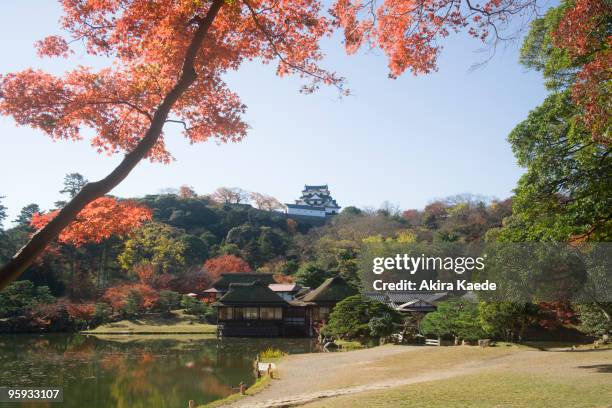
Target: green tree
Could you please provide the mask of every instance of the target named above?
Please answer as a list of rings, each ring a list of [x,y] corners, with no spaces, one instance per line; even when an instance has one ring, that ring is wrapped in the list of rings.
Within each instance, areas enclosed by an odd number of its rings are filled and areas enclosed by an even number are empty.
[[[21,209],[20,213],[14,221],[21,227],[25,227],[29,229],[30,227],[30,223],[32,216],[36,213],[40,213],[41,210],[38,204],[33,203],[25,206]]]
[[[500,337],[507,341],[522,341],[524,331],[528,325],[532,322],[535,314],[535,307],[524,303],[523,304],[512,302],[479,302],[478,309],[480,322],[485,332],[491,335]]]
[[[157,302],[158,309],[162,312],[166,313],[170,313],[173,309],[178,309],[181,303],[181,295],[176,292],[168,290],[163,290],[159,292],[159,298]]]
[[[212,307],[194,297],[183,295],[180,304],[184,308],[186,313],[197,316],[202,316],[209,315],[212,311]]]
[[[395,310],[383,303],[368,298],[361,295],[353,295],[337,303],[330,315],[329,321],[325,326],[323,330],[324,334],[341,338],[352,338],[371,335],[379,337],[381,336],[385,337],[391,334],[395,326],[401,324],[401,316]],[[370,325],[371,320],[374,319],[374,324]]]
[[[610,315],[612,315],[612,303],[609,302],[603,305],[587,304],[579,304],[575,306],[580,322],[578,329],[587,334],[598,337],[612,334],[612,323],[610,320]]]
[[[596,241],[610,241],[612,237],[612,192],[612,147],[598,144],[593,141],[589,132],[579,126],[574,119],[578,108],[572,103],[569,90],[548,97],[541,106],[530,112],[528,118],[514,129],[508,137],[519,164],[528,170],[520,179],[514,200],[513,212],[500,236],[501,241],[566,241],[573,237],[583,237]]]
[[[4,196],[0,196],[0,231],[2,231],[3,227],[3,223],[4,221],[7,217],[7,212],[6,214],[7,207],[2,204],[2,200],[6,197]]]
[[[381,316],[376,316],[371,318],[368,324],[370,331],[370,335],[374,337],[382,338],[386,338],[398,330],[399,323],[396,321],[399,320],[390,314],[386,313]]]
[[[125,247],[122,253],[117,257],[122,268],[126,270],[133,270],[134,266],[147,262],[155,266],[159,273],[178,272],[188,266],[200,263],[207,255],[206,244],[197,237],[186,236],[182,231],[165,224],[157,223],[149,223],[136,231],[125,243]]]
[[[323,269],[314,262],[306,262],[300,266],[298,270],[295,275],[296,282],[301,285],[306,287],[315,288],[322,284],[324,280],[330,277],[330,273]]]
[[[20,281],[15,281],[0,292],[0,317],[13,316],[25,313],[26,311],[31,310],[40,304],[52,303],[55,299],[51,294],[48,286],[35,286],[30,280],[22,280]]]
[[[125,300],[125,304],[123,306],[120,311],[126,318],[132,318],[138,315],[142,309],[143,301],[144,300],[142,294],[137,290],[132,289],[128,293]]]
[[[112,313],[112,309],[109,304],[103,303],[96,303],[94,311],[94,318],[97,322],[102,323],[104,323],[108,321]]]
[[[482,337],[484,333],[479,320],[478,309],[478,304],[466,299],[457,298],[441,302],[437,305],[437,310],[427,314],[421,322],[420,327],[420,331],[426,335],[433,335],[437,337],[443,337],[449,335],[453,335],[457,344],[460,338],[471,341]]]
[[[612,144],[597,142],[609,136],[594,133],[593,126],[584,125],[585,112],[592,109],[609,114],[610,98],[610,77],[591,89],[593,93],[588,106],[575,104],[576,86],[585,82],[579,76],[592,61],[609,53],[609,19],[602,15],[584,16],[597,27],[587,31],[589,36],[581,45],[560,42],[556,36],[559,32],[560,24],[573,9],[574,1],[564,1],[557,7],[552,8],[542,17],[532,22],[530,31],[523,43],[520,60],[526,67],[543,72],[547,87],[554,92],[522,122],[511,133],[508,138],[519,164],[527,169],[517,185],[513,209],[514,214],[508,220],[498,239],[517,242],[531,240],[564,241],[574,238],[588,239],[594,241],[610,241],[612,237],[612,163]],[[572,55],[569,47],[592,48],[589,52]],[[579,21],[571,21],[575,31],[588,26]]]

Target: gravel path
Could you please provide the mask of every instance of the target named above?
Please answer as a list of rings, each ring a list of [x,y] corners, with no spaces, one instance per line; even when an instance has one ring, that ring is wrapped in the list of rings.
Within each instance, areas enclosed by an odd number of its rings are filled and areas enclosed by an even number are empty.
[[[348,352],[293,355],[284,358],[278,367],[281,379],[274,380],[268,388],[253,396],[246,397],[229,406],[232,407],[266,408],[297,406],[324,398],[395,387],[420,382],[438,380],[472,373],[485,369],[502,366],[510,360],[533,358],[542,352],[495,349],[483,350],[473,347],[459,349],[451,347],[439,348],[435,347],[395,346],[390,345],[369,349]]]

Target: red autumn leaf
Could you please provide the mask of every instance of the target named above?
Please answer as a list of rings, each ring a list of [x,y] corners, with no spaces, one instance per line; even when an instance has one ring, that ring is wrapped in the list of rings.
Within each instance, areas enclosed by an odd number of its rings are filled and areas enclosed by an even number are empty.
[[[89,242],[99,243],[114,235],[123,236],[152,218],[152,211],[146,207],[129,200],[119,201],[112,197],[102,197],[90,203],[80,212],[75,221],[62,231],[58,239],[60,242],[80,246]],[[30,224],[37,229],[41,228],[57,215],[59,209],[46,214],[34,214]]]
[[[212,258],[205,262],[204,267],[207,272],[212,279],[218,278],[222,273],[241,272],[251,272],[252,270],[246,261],[234,255],[224,255],[214,258]]]

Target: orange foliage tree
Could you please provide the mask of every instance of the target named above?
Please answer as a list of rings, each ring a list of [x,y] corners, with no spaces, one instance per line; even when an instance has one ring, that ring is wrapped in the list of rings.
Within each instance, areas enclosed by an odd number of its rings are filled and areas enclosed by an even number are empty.
[[[82,320],[88,324],[92,320],[94,316],[95,310],[95,303],[76,303],[66,302],[66,309],[69,316],[74,319]]]
[[[212,279],[215,279],[219,277],[221,273],[242,272],[251,272],[252,270],[248,263],[242,259],[234,255],[224,255],[219,257],[211,258],[205,262],[204,267],[207,272]]]
[[[155,278],[155,266],[150,263],[142,263],[134,266],[133,270],[138,277],[140,282],[144,284],[152,284]]]
[[[610,131],[612,119],[610,104],[611,99],[612,63],[612,37],[610,33],[610,22],[612,14],[612,3],[606,0],[575,0],[565,12],[558,25],[557,29],[553,34],[553,40],[556,47],[566,50],[568,56],[571,62],[579,66],[575,81],[572,87],[572,98],[583,110],[580,116],[581,121],[592,131],[594,140],[610,145],[612,138]]]
[[[129,200],[119,201],[113,197],[104,196],[91,202],[79,213],[74,221],[59,234],[58,240],[63,243],[71,244],[78,247],[90,242],[100,243],[112,236],[124,236],[134,229],[140,227],[143,223],[152,219],[152,213],[149,208]],[[41,229],[57,216],[59,209],[45,214],[37,213],[32,216],[31,225],[37,229]]]
[[[109,58],[109,66],[99,69],[79,65],[59,76],[33,68],[0,76],[0,114],[12,116],[16,123],[39,129],[53,139],[79,140],[92,133],[91,143],[98,152],[126,153],[120,164],[101,180],[86,184],[0,271],[0,289],[19,276],[89,203],[105,195],[121,182],[143,158],[168,163],[172,157],[165,147],[163,129],[168,122],[180,124],[184,134],[191,142],[201,142],[213,138],[223,142],[242,140],[248,128],[243,119],[245,107],[236,94],[229,90],[222,78],[226,72],[238,69],[244,61],[277,62],[277,75],[296,74],[309,80],[302,90],[312,92],[322,84],[337,86],[344,93],[342,77],[322,68],[320,42],[337,28],[343,30],[348,52],[354,52],[364,43],[381,48],[388,57],[391,77],[410,69],[415,74],[433,71],[440,48],[437,42],[451,31],[467,30],[471,36],[487,39],[492,32],[495,39],[511,17],[527,12],[535,0],[486,0],[482,3],[472,3],[468,0],[337,0],[332,2],[330,15],[321,0],[278,1],[274,0],[151,0],[60,0],[64,13],[60,23],[66,36],[49,36],[37,44],[40,57],[72,58],[74,44],[82,44],[87,54]]]
[[[116,310],[122,309],[126,304],[127,298],[131,291],[135,291],[139,293],[142,300],[142,304],[138,305],[140,309],[147,309],[153,307],[158,301],[159,297],[156,291],[148,285],[140,283],[132,283],[128,284],[123,284],[108,288],[103,295],[103,299],[111,305]]]

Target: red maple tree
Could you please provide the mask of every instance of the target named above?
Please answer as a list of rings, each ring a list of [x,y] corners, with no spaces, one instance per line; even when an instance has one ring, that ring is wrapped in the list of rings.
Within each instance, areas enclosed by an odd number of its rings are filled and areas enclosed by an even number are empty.
[[[212,258],[205,262],[204,267],[209,276],[213,279],[217,279],[222,273],[241,272],[251,272],[252,270],[248,263],[242,259],[234,255],[225,255]]]
[[[114,235],[122,237],[152,218],[152,213],[150,209],[144,206],[128,200],[120,201],[112,197],[101,197],[88,204],[77,216],[73,222],[63,229],[58,238],[59,242],[71,244],[78,247],[89,242],[99,243]],[[38,213],[34,214],[31,220],[31,225],[38,230],[45,227],[52,219],[56,217],[60,210],[56,210],[45,214]]]
[[[342,77],[319,66],[323,55],[320,46],[321,40],[340,28],[344,33],[347,50],[352,53],[365,43],[382,49],[388,57],[391,77],[408,70],[416,74],[434,71],[440,48],[438,41],[453,31],[463,30],[480,39],[497,38],[512,16],[524,14],[534,6],[535,0],[487,0],[481,4],[463,0],[337,0],[331,3],[331,15],[320,0],[277,1],[273,0],[147,0],[60,0],[64,13],[60,23],[67,36],[49,36],[37,44],[40,56],[70,58],[77,44],[82,44],[89,55],[107,57],[111,63],[102,69],[79,66],[59,76],[33,68],[0,76],[0,114],[11,116],[17,124],[39,129],[54,139],[80,140],[84,137],[83,128],[92,131],[91,145],[100,152],[126,154],[119,165],[100,181],[88,183],[0,270],[0,289],[19,276],[89,203],[105,195],[121,182],[143,158],[168,163],[172,158],[165,146],[163,129],[168,122],[178,123],[191,143],[214,139],[224,142],[242,140],[248,127],[243,118],[245,107],[237,95],[228,88],[222,77],[229,71],[238,69],[244,61],[277,62],[277,75],[295,74],[310,79],[303,87],[304,92],[314,91],[322,84],[336,86],[344,93]]]
[[[127,298],[131,291],[139,292],[142,304],[138,305],[139,309],[145,309],[153,307],[157,303],[159,296],[157,292],[148,285],[140,283],[127,283],[108,288],[105,292],[102,298],[106,301],[116,310],[123,308],[126,304]]]
[[[595,140],[609,145],[612,137],[610,133],[611,120],[610,110],[612,70],[612,39],[609,28],[612,11],[612,3],[605,0],[576,0],[565,11],[553,36],[553,41],[558,48],[565,49],[571,61],[580,66],[574,83],[572,87],[572,96],[577,105],[582,107],[583,111],[579,118],[591,131]]]

